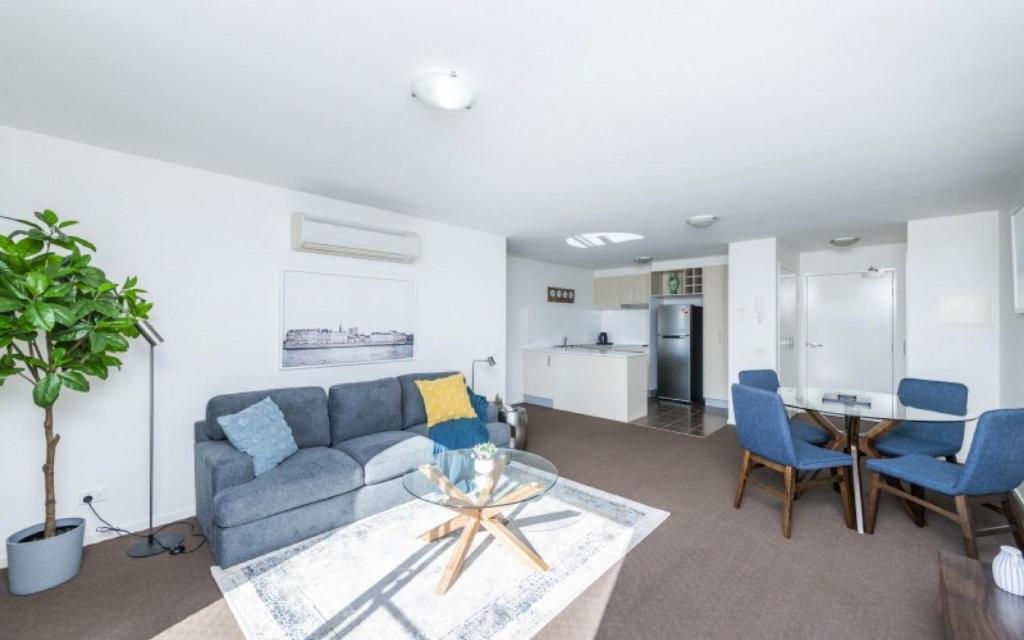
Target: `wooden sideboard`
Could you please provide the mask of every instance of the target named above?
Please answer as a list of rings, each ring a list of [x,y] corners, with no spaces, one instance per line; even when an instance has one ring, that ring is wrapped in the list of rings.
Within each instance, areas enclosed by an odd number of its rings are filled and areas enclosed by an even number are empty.
[[[1024,640],[1024,597],[1011,594],[998,588],[992,579],[991,565],[951,553],[939,552],[939,593],[941,613],[947,638],[981,640]]]

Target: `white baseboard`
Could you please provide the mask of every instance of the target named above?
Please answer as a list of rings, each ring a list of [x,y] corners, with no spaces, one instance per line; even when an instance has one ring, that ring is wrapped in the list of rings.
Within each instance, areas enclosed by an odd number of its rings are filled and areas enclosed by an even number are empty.
[[[196,514],[194,508],[191,508],[154,516],[154,526],[158,526],[179,520],[192,517]],[[120,536],[113,533],[101,533],[94,531],[87,531],[84,537],[84,544],[89,545],[115,538]],[[148,518],[125,525],[120,523],[112,523],[133,532],[145,531],[148,526]],[[6,547],[0,551],[0,569],[6,568],[7,564]]]

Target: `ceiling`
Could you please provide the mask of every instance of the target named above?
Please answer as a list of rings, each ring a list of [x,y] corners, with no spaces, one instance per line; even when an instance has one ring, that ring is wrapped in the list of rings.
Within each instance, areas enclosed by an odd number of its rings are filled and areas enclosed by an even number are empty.
[[[637,254],[663,259],[723,253],[727,241],[769,236],[804,238],[810,246],[838,234],[865,234],[909,219],[1004,207],[1024,175],[1024,1],[862,0],[853,3],[743,0],[518,0],[388,0],[283,2],[266,0],[109,0],[101,2],[10,0],[0,4],[0,123],[43,133],[507,235],[515,255],[593,268],[624,266]],[[452,68],[472,80],[480,97],[471,111],[455,113],[431,111],[408,96],[409,81],[423,71]],[[563,238],[589,230],[644,233],[644,241],[597,249],[572,249]],[[723,220],[704,231],[685,226],[687,216],[711,213]]]

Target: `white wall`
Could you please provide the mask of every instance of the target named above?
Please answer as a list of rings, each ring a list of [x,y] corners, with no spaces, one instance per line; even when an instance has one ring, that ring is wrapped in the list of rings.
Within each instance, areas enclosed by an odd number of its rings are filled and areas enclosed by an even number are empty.
[[[137,274],[155,304],[152,320],[167,340],[157,351],[157,420],[156,513],[162,521],[194,513],[192,423],[203,416],[207,398],[220,393],[280,386],[320,385],[390,376],[408,372],[458,369],[468,373],[471,359],[495,354],[500,366],[478,372],[478,389],[490,395],[504,390],[506,252],[502,237],[6,128],[0,128],[0,212],[31,217],[31,211],[49,207],[63,216],[80,220],[79,233],[99,245],[96,261],[114,280]],[[280,273],[283,267],[416,279],[418,290],[417,360],[411,362],[283,371],[278,370]],[[110,499],[97,505],[110,522],[132,529],[142,528],[146,515],[147,352],[140,340],[127,355],[124,368],[86,394],[64,393],[56,406],[57,431],[63,436],[57,454],[58,516],[85,516],[87,510],[76,502],[78,492],[106,486]],[[15,378],[0,388],[0,469],[4,470],[0,499],[0,534],[8,535],[43,518],[41,413],[32,403],[27,383]],[[416,231],[423,239],[423,257],[412,266],[292,252],[289,240],[289,215],[296,210]],[[89,518],[89,532],[98,523]]]
[[[507,272],[507,366],[506,377],[509,402],[522,402],[522,347],[559,344],[567,336],[570,343],[595,342],[597,333],[601,330],[601,312],[593,310],[593,272],[588,270],[509,256]],[[551,303],[546,300],[548,285],[575,289],[575,304]]]
[[[1000,267],[1001,287],[1000,310],[1001,350],[1003,357],[1001,361],[1001,381],[1000,398],[1003,407],[1024,407],[1024,356],[1024,314],[1015,313],[1013,269],[1010,216],[1019,206],[1024,205],[1024,185],[1014,197],[1009,205],[1000,212]],[[1024,224],[1024,213],[1020,213],[1018,224]]]
[[[728,255],[728,315],[729,321],[728,344],[729,378],[730,386],[738,381],[739,370],[751,369],[776,368],[777,352],[777,271],[779,256],[779,244],[775,238],[730,243]],[[729,421],[735,421],[730,398]]]
[[[1001,386],[1000,319],[1000,214],[995,211],[984,212],[912,221],[908,223],[907,276],[907,368],[908,376],[962,382],[970,388],[969,402],[973,409],[985,410],[999,407]],[[991,307],[991,316],[985,321],[973,324],[959,324],[944,322],[942,314],[943,301],[958,297],[972,297]],[[969,422],[963,452],[969,447],[974,425]]]

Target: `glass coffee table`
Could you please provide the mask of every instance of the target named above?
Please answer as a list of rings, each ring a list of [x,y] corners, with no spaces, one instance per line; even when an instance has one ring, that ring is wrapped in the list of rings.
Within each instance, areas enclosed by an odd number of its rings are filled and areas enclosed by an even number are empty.
[[[403,487],[416,498],[455,511],[456,516],[418,536],[420,540],[429,543],[461,530],[461,534],[436,591],[445,594],[458,578],[475,536],[481,528],[485,529],[523,560],[531,568],[547,572],[548,566],[535,551],[507,527],[508,521],[500,514],[504,509],[541,496],[554,486],[558,478],[556,467],[543,457],[527,452],[501,448],[491,461],[474,460],[473,449],[460,449],[437,454],[433,464],[425,464],[403,476]]]

